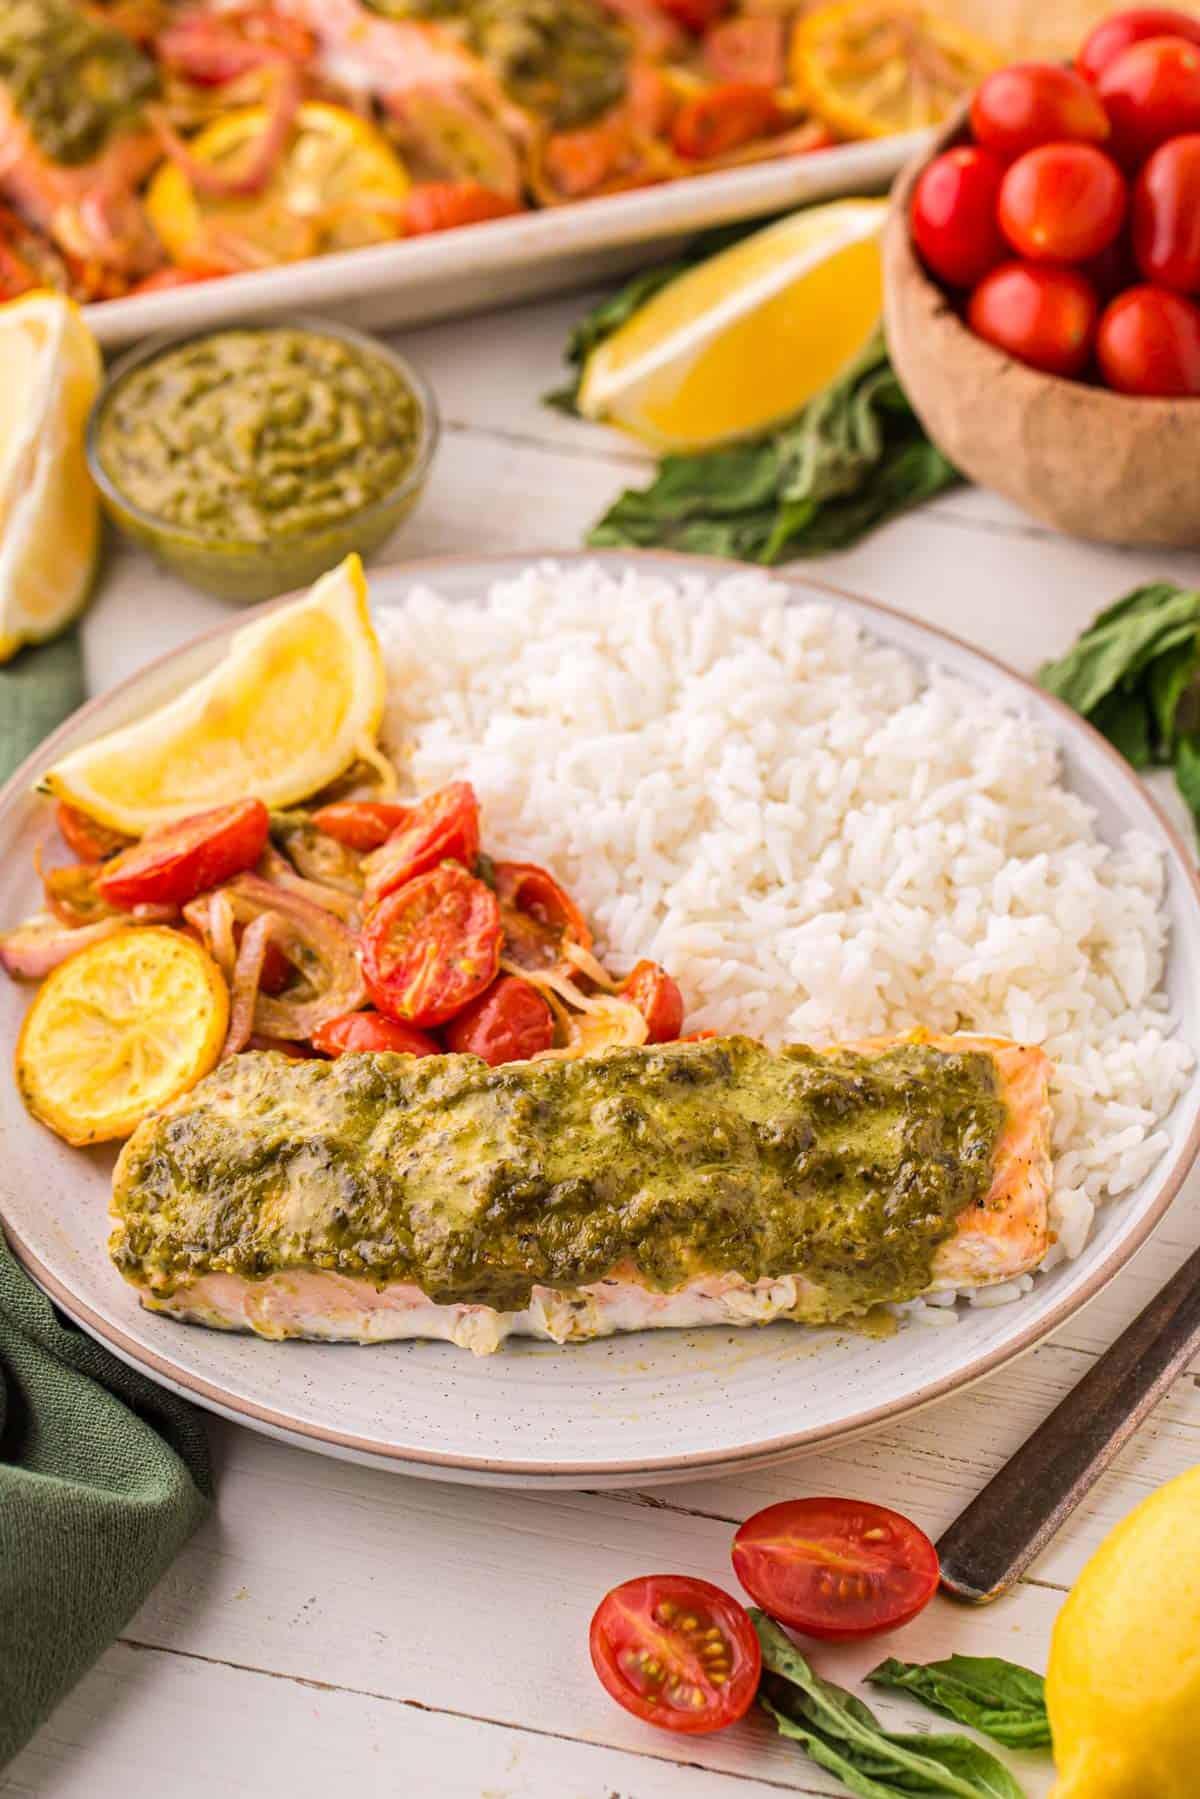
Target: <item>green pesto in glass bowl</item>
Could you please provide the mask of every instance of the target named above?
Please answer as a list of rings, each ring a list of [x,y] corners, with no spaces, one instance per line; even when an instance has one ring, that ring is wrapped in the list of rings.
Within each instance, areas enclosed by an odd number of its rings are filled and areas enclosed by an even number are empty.
[[[304,317],[217,327],[193,337],[155,340],[116,363],[88,422],[88,464],[108,512],[118,526],[194,586],[232,600],[251,603],[305,585],[354,549],[367,557],[403,522],[425,486],[437,438],[436,404],[425,382],[404,358],[379,342],[341,325]]]

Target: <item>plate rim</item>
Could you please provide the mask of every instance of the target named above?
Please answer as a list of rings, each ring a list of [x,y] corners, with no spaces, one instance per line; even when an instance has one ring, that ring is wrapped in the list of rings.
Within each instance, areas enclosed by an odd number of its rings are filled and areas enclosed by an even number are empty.
[[[0,1226],[18,1262],[55,1305],[125,1362],[217,1414],[316,1451],[367,1460],[376,1465],[494,1481],[612,1481],[627,1477],[668,1477],[750,1468],[852,1439],[966,1390],[1037,1346],[1087,1305],[1132,1261],[1165,1216],[1200,1153],[1200,1074],[1193,1088],[1191,1127],[1161,1179],[1154,1200],[1124,1238],[1109,1249],[1080,1285],[1006,1342],[984,1352],[966,1368],[937,1377],[899,1401],[877,1402],[834,1425],[811,1425],[749,1444],[627,1461],[513,1460],[402,1445],[309,1422],[252,1399],[241,1397],[134,1340],[63,1283],[26,1244],[6,1215],[6,1199],[0,1192]],[[674,551],[540,549],[489,554],[465,552],[377,564],[367,578],[435,584],[440,571],[479,568],[516,570],[546,563],[628,567],[631,563],[714,578],[755,570],[783,583],[793,582],[879,617],[891,619],[979,660],[1056,715],[1067,734],[1076,733],[1108,762],[1117,781],[1135,794],[1154,819],[1200,925],[1200,867],[1160,803],[1116,749],[1084,718],[992,653],[900,609],[815,576]],[[86,720],[204,644],[230,637],[243,626],[295,600],[305,588],[244,609],[147,662],[73,712],[41,742],[0,787],[0,846],[7,812],[26,795],[49,755]]]

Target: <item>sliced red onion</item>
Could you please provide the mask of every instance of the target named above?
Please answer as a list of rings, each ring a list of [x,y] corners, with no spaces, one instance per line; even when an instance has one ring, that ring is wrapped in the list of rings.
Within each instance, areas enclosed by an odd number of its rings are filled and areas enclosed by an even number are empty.
[[[237,1054],[245,1047],[252,1033],[262,971],[267,948],[278,922],[277,914],[267,911],[261,913],[246,925],[237,953],[231,983],[231,1004],[229,1024],[221,1058]]]
[[[307,1040],[323,1022],[360,1007],[367,997],[358,961],[354,936],[327,907],[288,887],[279,886],[254,874],[243,874],[220,890],[227,896],[236,921],[246,926],[263,913],[275,914],[273,937],[304,983],[305,991],[276,998],[259,993],[254,1010],[253,1031],[261,1036]]]
[[[85,926],[69,928],[51,914],[38,914],[9,932],[0,934],[0,965],[14,978],[36,980],[42,978],[79,950],[127,928],[131,922],[126,916],[113,916]]]
[[[297,873],[289,861],[268,843],[258,865],[259,873],[274,886],[303,898],[349,924],[357,926],[360,915],[360,903],[358,897],[322,882],[312,881]]]
[[[287,143],[302,93],[299,71],[290,63],[282,59],[274,64],[278,76],[269,104],[268,118],[251,157],[239,171],[231,173],[198,158],[178,134],[163,108],[154,106],[147,109],[147,116],[167,156],[179,166],[196,192],[223,197],[249,196],[262,191],[274,174]]]

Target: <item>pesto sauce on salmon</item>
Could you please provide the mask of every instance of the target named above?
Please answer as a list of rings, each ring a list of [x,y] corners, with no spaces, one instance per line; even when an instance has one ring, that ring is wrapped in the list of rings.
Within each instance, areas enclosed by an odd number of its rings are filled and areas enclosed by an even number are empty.
[[[622,1272],[666,1293],[708,1274],[735,1273],[749,1281],[800,1273],[824,1290],[831,1319],[915,1296],[929,1285],[935,1252],[953,1233],[960,1213],[987,1195],[1007,1117],[990,1056],[907,1043],[872,1054],[791,1047],[775,1052],[738,1037],[606,1052],[593,1058],[489,1066],[468,1056],[347,1055],[328,1063],[251,1052],[225,1061],[169,1113],[145,1121],[126,1146],[114,1177],[112,1256],[122,1273],[162,1298],[211,1271],[260,1278],[287,1269],[316,1268],[384,1284],[412,1281],[433,1301],[522,1310],[535,1286],[570,1290]]]

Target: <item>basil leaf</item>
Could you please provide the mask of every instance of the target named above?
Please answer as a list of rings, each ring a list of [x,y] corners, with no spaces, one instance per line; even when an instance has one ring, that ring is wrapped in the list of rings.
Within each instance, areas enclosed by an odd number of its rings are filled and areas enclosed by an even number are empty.
[[[762,1647],[764,1674],[759,1699],[782,1735],[801,1744],[812,1759],[838,1777],[858,1799],[913,1799],[913,1795],[962,1799],[1025,1799],[1015,1776],[988,1751],[965,1736],[887,1732],[865,1702],[816,1674],[788,1637],[762,1612],[752,1607],[750,1613]]]
[[[1136,591],[1101,615],[1062,659],[1045,665],[1038,673],[1038,683],[1086,716],[1122,683],[1130,683],[1158,656],[1195,638],[1200,629],[1200,593],[1159,584]]]
[[[865,1677],[871,1683],[908,1692],[932,1709],[977,1729],[1009,1747],[1032,1749],[1051,1745],[1043,1677],[1033,1671],[998,1658],[953,1655],[946,1659],[921,1666],[890,1657]]]

